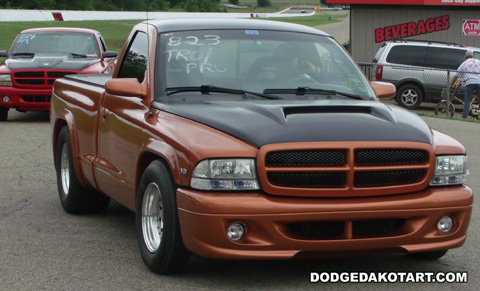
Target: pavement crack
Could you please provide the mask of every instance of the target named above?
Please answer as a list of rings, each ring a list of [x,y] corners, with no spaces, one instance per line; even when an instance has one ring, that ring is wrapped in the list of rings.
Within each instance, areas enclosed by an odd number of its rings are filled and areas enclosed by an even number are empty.
[[[0,219],[6,218],[10,215],[15,213],[33,204],[43,200],[56,193],[56,189],[53,189],[48,191],[30,198],[21,201],[12,206],[7,207],[0,209]]]

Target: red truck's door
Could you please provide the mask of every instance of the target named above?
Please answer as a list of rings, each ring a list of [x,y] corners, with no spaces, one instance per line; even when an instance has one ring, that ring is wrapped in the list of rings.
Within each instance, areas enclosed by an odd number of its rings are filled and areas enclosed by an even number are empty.
[[[100,117],[98,132],[98,152],[95,167],[95,173],[97,184],[100,190],[131,209],[135,209],[135,179],[136,165],[142,140],[146,138],[142,136],[142,124],[149,110],[141,97],[129,97],[113,95],[106,93],[99,113]],[[144,78],[148,56],[147,52],[148,44],[146,34],[140,32],[135,35],[123,60],[117,78],[137,78],[141,83]]]

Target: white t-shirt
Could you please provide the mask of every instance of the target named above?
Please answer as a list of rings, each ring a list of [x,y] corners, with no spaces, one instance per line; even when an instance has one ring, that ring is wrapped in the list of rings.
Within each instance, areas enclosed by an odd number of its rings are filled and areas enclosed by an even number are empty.
[[[480,60],[473,58],[469,58],[461,64],[457,70],[458,72],[455,74],[459,77],[457,78],[461,78],[465,81],[465,85],[474,84],[480,84]]]

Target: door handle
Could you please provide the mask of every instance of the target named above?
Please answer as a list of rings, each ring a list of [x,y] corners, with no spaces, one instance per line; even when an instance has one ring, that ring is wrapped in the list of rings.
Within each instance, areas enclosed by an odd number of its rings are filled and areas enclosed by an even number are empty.
[[[107,121],[108,117],[109,117],[111,112],[108,109],[104,108],[102,112],[102,119],[103,121]]]

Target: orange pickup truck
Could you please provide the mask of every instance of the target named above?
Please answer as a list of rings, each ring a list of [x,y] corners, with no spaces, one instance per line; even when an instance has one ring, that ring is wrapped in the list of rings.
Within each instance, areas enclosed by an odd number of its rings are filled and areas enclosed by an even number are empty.
[[[141,256],[150,270],[163,274],[179,271],[192,253],[207,257],[230,259],[275,259],[375,254],[381,252],[401,252],[433,260],[464,243],[472,209],[473,193],[465,183],[468,172],[465,148],[451,137],[429,128],[418,116],[398,107],[380,103],[378,97],[394,96],[395,90],[391,84],[367,81],[352,59],[333,38],[318,30],[304,26],[261,20],[182,20],[145,21],[134,27],[119,58],[112,77],[101,75],[72,75],[55,81],[51,105],[53,148],[61,204],[68,213],[98,212],[105,209],[111,198],[136,212],[136,225]]]

